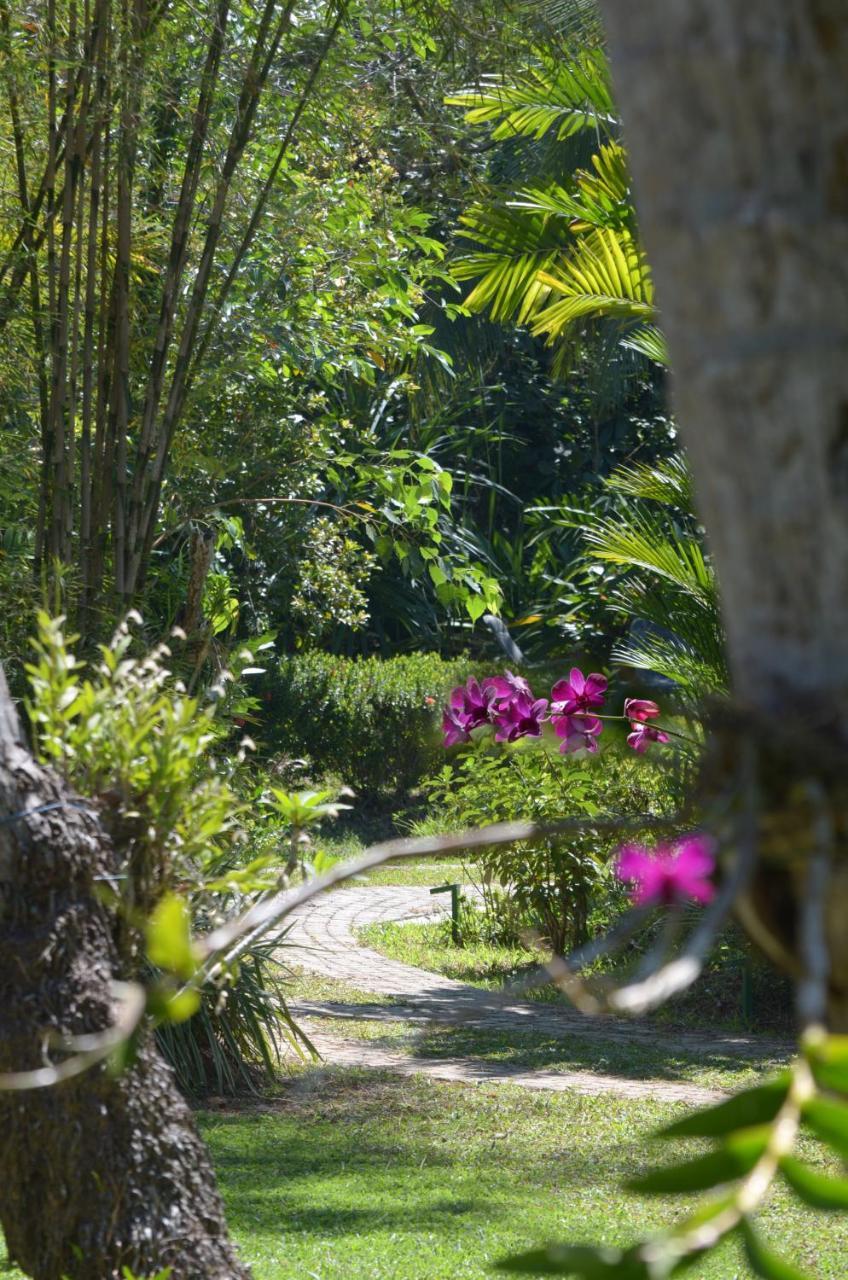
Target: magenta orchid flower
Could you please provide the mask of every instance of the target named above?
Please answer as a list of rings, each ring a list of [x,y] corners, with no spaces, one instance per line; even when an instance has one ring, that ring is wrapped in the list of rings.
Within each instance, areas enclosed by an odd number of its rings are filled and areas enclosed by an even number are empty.
[[[523,736],[540,737],[541,728],[549,702],[545,699],[533,700],[531,696],[522,693],[518,693],[508,701],[498,704],[493,715],[493,722],[496,727],[495,740],[512,742]]]
[[[670,845],[660,844],[652,851],[638,845],[624,846],[620,849],[615,868],[617,878],[633,885],[630,894],[632,902],[637,906],[660,904],[670,906],[690,899],[703,904],[709,903],[715,895],[715,887],[710,879],[716,865],[713,840],[702,834],[692,834]]]
[[[489,681],[484,681],[481,685],[474,677],[470,677],[465,685],[454,689],[450,696],[449,707],[464,719],[464,726],[467,731],[490,722],[492,705],[496,697],[496,692]]]
[[[444,709],[442,723],[444,746],[448,748],[470,740],[470,735],[466,727],[466,717],[449,705]]]
[[[498,701],[512,698],[521,693],[532,700],[533,696],[529,683],[524,677],[515,675],[509,671],[505,671],[503,676],[491,677],[483,681],[483,688],[491,687],[495,690]]]
[[[660,715],[660,709],[657,703],[651,700],[634,698],[627,698],[624,703],[623,716],[631,721],[644,722]]]
[[[600,707],[603,703],[608,684],[607,678],[598,673],[592,673],[586,676],[576,667],[571,669],[568,679],[557,682],[551,690],[552,711],[556,714],[568,715],[590,712],[593,708]]]
[[[602,721],[598,717],[589,715],[572,715],[556,718],[553,722],[556,735],[564,740],[560,748],[560,753],[569,754],[584,750],[591,754],[597,753],[599,748],[597,739],[603,729]]]
[[[645,754],[651,742],[665,744],[670,741],[669,735],[663,731],[646,723],[640,721],[631,723],[632,732],[627,737],[627,744],[638,754]]]

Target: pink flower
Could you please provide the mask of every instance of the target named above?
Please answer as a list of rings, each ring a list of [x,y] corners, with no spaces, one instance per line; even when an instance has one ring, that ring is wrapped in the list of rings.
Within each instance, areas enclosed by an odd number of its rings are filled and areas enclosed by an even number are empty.
[[[466,726],[466,716],[449,705],[444,709],[442,723],[444,746],[448,748],[470,740],[470,735]]]
[[[632,883],[631,900],[637,906],[659,903],[668,906],[690,899],[706,905],[715,896],[715,888],[709,879],[716,866],[712,840],[703,834],[694,834],[683,838],[671,845],[661,844],[652,851],[637,845],[621,847],[615,867],[617,879]]]
[[[491,686],[487,680],[481,685],[474,677],[470,677],[465,686],[456,687],[450,695],[449,706],[460,716],[465,718],[465,728],[469,730],[489,722],[491,709],[497,693]]]
[[[592,673],[585,677],[577,667],[571,669],[568,680],[562,680],[556,683],[551,690],[552,712],[556,714],[571,715],[575,713],[588,712],[593,708],[602,706],[608,683],[607,679],[599,673]]]
[[[524,736],[541,736],[541,727],[548,704],[546,699],[533,700],[531,696],[519,692],[508,701],[499,703],[493,715],[493,722],[496,727],[495,740],[512,742]]]
[[[512,698],[518,694],[523,694],[532,699],[533,695],[528,682],[524,677],[515,675],[509,671],[505,671],[504,676],[490,677],[483,681],[483,688],[494,688],[498,701]]]
[[[659,715],[660,709],[657,703],[651,700],[632,698],[627,698],[624,704],[624,716],[632,721],[644,722]]]
[[[635,721],[630,723],[632,731],[627,737],[627,742],[630,747],[639,754],[645,754],[651,741],[655,741],[664,744],[670,741],[669,735],[661,730],[640,721]]]
[[[603,730],[602,721],[597,717],[589,715],[573,715],[559,717],[553,722],[557,736],[564,739],[560,749],[560,753],[573,753],[583,749],[594,755],[598,750],[597,738]]]

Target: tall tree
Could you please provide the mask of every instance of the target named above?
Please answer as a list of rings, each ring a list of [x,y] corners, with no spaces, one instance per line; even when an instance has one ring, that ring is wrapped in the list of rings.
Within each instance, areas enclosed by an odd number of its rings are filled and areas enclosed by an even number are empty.
[[[75,796],[57,774],[35,763],[27,749],[0,669],[0,960],[2,967],[0,1030],[0,1072],[12,1072],[23,1092],[0,1090],[0,1220],[10,1257],[36,1280],[118,1279],[125,1267],[143,1277],[170,1265],[178,1276],[203,1276],[205,1280],[245,1280],[249,1276],[230,1244],[210,1158],[151,1034],[144,1035],[133,1064],[116,1077],[102,1064],[62,1082],[63,1068],[45,1069],[45,1032],[88,1048],[107,1032],[116,1015],[113,976],[119,968],[110,915],[98,902],[96,879],[115,870],[116,851],[90,807]],[[45,1076],[59,1087],[35,1087]]]
[[[718,573],[736,709],[715,731],[725,741],[725,771],[736,769],[743,741],[756,750],[758,802],[763,810],[758,841],[759,872],[740,910],[755,939],[780,963],[795,968],[797,903],[805,897],[805,862],[816,838],[811,788],[824,797],[836,834],[824,914],[830,965],[830,1019],[833,1027],[848,1029],[848,864],[844,857],[844,788],[848,694],[848,146],[848,14],[841,0],[704,0],[602,0],[643,238],[652,267],[673,370],[676,407]]]

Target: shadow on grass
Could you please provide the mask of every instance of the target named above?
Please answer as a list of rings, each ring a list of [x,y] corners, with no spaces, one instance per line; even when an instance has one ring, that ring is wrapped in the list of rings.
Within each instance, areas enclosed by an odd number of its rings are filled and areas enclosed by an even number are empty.
[[[447,1086],[439,1092],[360,1070],[351,1085],[349,1072],[324,1078],[317,1096],[302,1085],[293,1085],[276,1107],[201,1115],[201,1127],[213,1153],[225,1195],[229,1220],[236,1229],[264,1234],[285,1233],[326,1238],[382,1231],[452,1231],[489,1223],[493,1210],[491,1190],[503,1181],[507,1170],[520,1171],[524,1186],[584,1188],[612,1182],[642,1166],[644,1143],[632,1121],[633,1102],[617,1103],[627,1120],[599,1142],[590,1141],[583,1099],[572,1104],[581,1126],[579,1139],[565,1130],[562,1142],[537,1144],[523,1130],[527,1106],[545,1107],[523,1096],[511,1101],[481,1088],[454,1095]]]
[[[472,1058],[512,1068],[582,1070],[634,1080],[656,1079],[672,1082],[700,1082],[707,1075],[726,1077],[728,1086],[755,1069],[768,1069],[787,1060],[792,1046],[778,1042],[723,1035],[676,1033],[648,1024],[595,1022],[571,1011],[531,1010],[525,1016],[506,1010],[485,992],[473,988],[445,990],[434,988],[392,1003],[358,1003],[343,1001],[302,1001],[302,1012],[334,1021],[342,1037],[350,1034],[344,1023],[354,1022],[390,1025],[398,1021],[423,1028],[410,1045],[414,1058]]]

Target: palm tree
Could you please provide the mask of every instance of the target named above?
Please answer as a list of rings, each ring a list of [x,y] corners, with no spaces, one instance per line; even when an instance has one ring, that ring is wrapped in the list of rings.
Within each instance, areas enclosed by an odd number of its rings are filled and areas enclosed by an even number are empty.
[[[488,78],[451,96],[447,102],[464,107],[470,123],[491,124],[493,142],[523,139],[538,171],[512,196],[491,187],[460,216],[460,235],[475,246],[453,264],[457,278],[476,282],[464,303],[470,311],[487,311],[493,320],[518,322],[555,349],[554,371],[562,374],[585,337],[614,338],[624,349],[665,364],[665,345],[657,327],[652,278],[638,240],[626,156],[619,140],[606,55],[600,43],[588,48],[567,45],[568,57],[553,62],[549,54],[516,78]],[[585,166],[568,166],[575,142],[585,145],[588,139],[594,148]],[[537,148],[544,140],[550,145],[545,156]],[[560,174],[550,174],[552,153]]]
[[[663,461],[619,468],[604,482],[618,500],[610,513],[581,512],[579,528],[593,558],[622,568],[624,574],[611,592],[610,607],[631,621],[630,634],[612,649],[612,659],[625,666],[652,671],[676,682],[682,701],[695,708],[705,695],[726,692],[727,678],[724,641],[714,571],[704,549],[692,508],[691,480],[685,461],[679,455]]]

